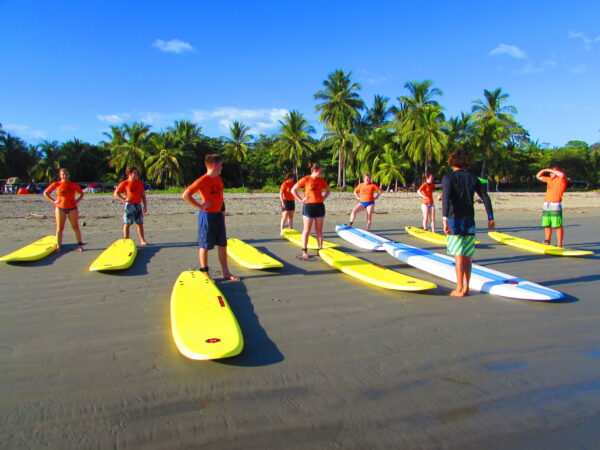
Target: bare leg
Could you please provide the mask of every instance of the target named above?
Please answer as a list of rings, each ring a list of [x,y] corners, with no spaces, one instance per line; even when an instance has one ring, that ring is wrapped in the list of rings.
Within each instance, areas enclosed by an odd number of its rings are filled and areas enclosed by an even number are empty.
[[[428,219],[429,209],[426,204],[421,204],[422,213],[423,219],[422,228],[425,230],[427,230]]]
[[[282,213],[280,223],[280,234],[283,235],[283,231],[285,224],[286,219],[288,211],[285,211],[285,209]]]
[[[320,217],[322,218],[315,218],[315,231],[316,237],[318,244],[320,250],[323,246],[323,237],[324,217]]]
[[[76,240],[78,244],[78,251],[83,251],[81,231],[80,230],[78,221],[79,217],[77,208],[73,210],[69,211],[68,216],[69,221],[74,232]]]
[[[199,264],[200,268],[207,268],[208,266],[208,250],[207,250],[203,248],[199,248]]]
[[[355,219],[357,213],[361,211],[366,208],[360,203],[358,203],[353,209],[351,213],[349,221],[349,224],[351,227]]]
[[[546,244],[550,244],[552,236],[552,228],[550,227],[545,227],[544,230],[545,234],[545,238],[544,243]]]
[[[239,279],[238,277],[232,274],[229,270],[228,266],[228,262],[227,247],[225,246],[217,246],[218,258],[221,266],[222,274],[224,279],[229,280],[238,281]]]
[[[457,285],[456,289],[451,292],[450,296],[462,297],[466,295],[465,292],[468,292],[468,286],[467,273],[470,279],[470,257],[462,255],[455,255],[455,269],[456,273]],[[465,286],[465,280],[467,280],[467,284]]]
[[[367,231],[370,230],[372,222],[372,218],[374,210],[375,205],[373,204],[372,204],[367,207],[366,206],[367,220],[366,229]]]
[[[562,248],[563,247],[563,243],[564,231],[563,227],[558,227],[556,228],[557,242],[557,246]]]
[[[431,206],[433,207],[428,208],[431,222],[431,230],[434,234],[435,232],[435,207]]]
[[[57,249],[61,250],[63,235],[63,233],[66,220],[66,214],[57,207],[55,208],[56,230]]]
[[[308,238],[312,227],[313,219],[303,216],[303,224],[304,226],[302,234],[302,247],[303,251],[302,256],[303,259],[308,259],[308,254],[306,250],[307,248]]]
[[[293,210],[291,211],[287,211],[288,215],[288,224],[289,228],[293,229],[294,228],[293,224],[294,216],[294,212]]]
[[[128,239],[130,235],[130,225],[126,224],[123,224],[123,237],[124,239]]]
[[[136,224],[137,231],[140,239],[140,245],[145,246],[147,245],[144,234],[144,228],[143,224]]]

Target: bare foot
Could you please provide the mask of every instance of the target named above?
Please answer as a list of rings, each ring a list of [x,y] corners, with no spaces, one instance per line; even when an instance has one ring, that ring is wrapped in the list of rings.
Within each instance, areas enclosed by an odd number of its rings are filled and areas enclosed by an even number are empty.
[[[140,246],[146,246],[149,244],[145,241],[141,241],[140,244]]]
[[[455,289],[448,295],[455,297],[463,297],[466,295],[461,290]]]
[[[310,259],[309,258],[309,257],[308,253],[304,252],[303,252],[301,256],[301,259],[306,260]]]
[[[240,278],[230,273],[226,273],[228,274],[223,274],[223,279],[226,280],[235,281],[239,281],[240,279]]]
[[[82,245],[78,245],[77,247],[77,251],[79,252],[83,252],[84,250],[83,246]]]

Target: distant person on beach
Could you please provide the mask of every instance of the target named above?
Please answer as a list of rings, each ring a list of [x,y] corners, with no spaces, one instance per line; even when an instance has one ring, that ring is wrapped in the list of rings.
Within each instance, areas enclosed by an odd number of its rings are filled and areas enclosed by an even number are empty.
[[[417,194],[422,198],[422,202],[421,206],[423,218],[422,227],[426,231],[429,223],[430,223],[431,231],[435,233],[435,206],[433,198],[433,194],[435,186],[433,174],[427,173],[424,178],[424,182],[417,191]]]
[[[135,223],[140,240],[140,245],[145,246],[147,245],[144,235],[144,225],[143,215],[147,213],[147,201],[143,182],[139,180],[138,170],[134,167],[130,167],[126,170],[128,178],[120,183],[116,188],[113,195],[118,200],[125,203],[125,211],[123,217],[123,226],[122,231],[124,239],[128,239],[130,235],[130,226]],[[125,192],[125,197],[121,194]]]
[[[330,194],[330,189],[328,184],[322,177],[322,167],[316,163],[311,164],[311,174],[302,178],[292,187],[291,192],[295,199],[303,203],[303,223],[304,227],[302,235],[302,259],[308,259],[307,246],[308,238],[314,222],[315,227],[315,233],[319,249],[321,249],[323,244],[323,230],[325,215],[326,215],[324,202]],[[304,190],[304,197],[300,197],[298,193],[299,188]]]
[[[287,220],[287,226],[290,228],[294,228],[293,223],[295,208],[295,199],[291,192],[291,190],[295,183],[294,173],[290,172],[285,175],[285,180],[280,187],[280,197],[282,214],[280,224],[280,234],[282,234]]]
[[[77,250],[81,252],[84,246],[78,221],[79,217],[78,212],[78,205],[84,196],[83,190],[77,183],[70,181],[70,173],[68,169],[62,168],[59,171],[60,181],[56,181],[50,184],[43,192],[44,197],[55,205],[56,234],[57,244],[57,249],[61,250],[64,229],[67,217],[74,232],[77,243]],[[56,190],[56,198],[53,198],[50,194]],[[75,194],[79,194],[77,198]]]
[[[543,207],[542,220],[542,224],[545,233],[544,244],[549,245],[552,237],[552,228],[556,229],[557,244],[558,248],[563,246],[564,233],[562,215],[562,197],[567,188],[568,181],[565,173],[558,167],[553,167],[540,170],[536,175],[537,179],[547,184]]]
[[[483,202],[488,216],[488,230],[495,230],[495,225],[491,201],[487,191],[483,189],[480,180],[466,170],[470,163],[468,155],[463,151],[457,151],[450,155],[448,162],[453,171],[443,177],[442,186],[443,227],[447,237],[447,254],[454,256],[457,282],[457,288],[451,292],[451,296],[463,297],[469,294],[469,285],[475,245],[474,196],[476,192]]]
[[[182,199],[199,210],[198,221],[199,270],[209,276],[208,251],[217,246],[217,253],[221,268],[223,278],[227,280],[238,280],[240,279],[231,273],[228,268],[227,241],[224,213],[224,185],[220,176],[223,164],[223,160],[220,154],[208,154],[205,158],[207,173],[193,182],[182,194]],[[198,202],[194,197],[195,192],[200,192],[202,203]]]
[[[372,182],[369,174],[364,174],[363,178],[363,182],[358,185],[354,190],[354,194],[359,203],[355,206],[351,212],[348,226],[352,226],[357,213],[363,210],[366,210],[367,217],[366,230],[370,230],[372,222],[372,217],[374,210],[375,202],[381,194],[381,188],[376,184]]]

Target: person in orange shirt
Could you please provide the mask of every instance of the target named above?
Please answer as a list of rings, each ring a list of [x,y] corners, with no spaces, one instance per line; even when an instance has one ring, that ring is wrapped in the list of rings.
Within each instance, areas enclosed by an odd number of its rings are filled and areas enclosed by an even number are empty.
[[[568,181],[565,173],[558,167],[543,169],[536,174],[536,178],[547,184],[547,187],[544,201],[542,217],[542,225],[545,231],[545,235],[544,244],[550,245],[552,235],[552,229],[556,228],[557,244],[558,247],[562,247],[564,235],[562,215],[562,197],[567,188]]]
[[[123,217],[123,238],[128,240],[130,233],[130,226],[135,223],[140,240],[140,245],[145,246],[147,245],[144,234],[144,225],[143,215],[147,213],[147,201],[143,182],[139,180],[138,171],[134,166],[126,169],[128,179],[121,182],[116,188],[113,195],[118,200],[125,203],[125,211]],[[125,192],[126,198],[121,194]]]
[[[311,166],[311,174],[302,178],[292,187],[291,192],[295,199],[303,203],[303,223],[304,227],[302,235],[302,259],[309,259],[307,251],[308,238],[314,222],[315,228],[315,233],[319,248],[321,250],[323,243],[323,230],[325,215],[326,214],[324,202],[330,194],[330,189],[328,184],[322,177],[323,168],[318,164],[314,162]],[[299,188],[304,190],[304,197],[300,197],[298,192]]]
[[[427,173],[424,178],[424,182],[417,191],[417,193],[422,199],[421,207],[423,216],[423,229],[426,230],[429,222],[431,225],[431,231],[435,233],[435,206],[433,198],[433,194],[435,186],[433,174]]]
[[[285,175],[285,180],[280,187],[280,197],[282,214],[280,224],[280,232],[282,236],[286,220],[289,228],[293,228],[293,222],[295,207],[295,201],[294,197],[291,193],[291,190],[295,183],[294,180],[294,174],[290,172]]]
[[[44,197],[55,205],[56,234],[57,244],[57,249],[60,250],[62,245],[64,227],[67,219],[68,218],[75,235],[77,242],[77,250],[81,252],[83,249],[82,237],[78,221],[78,204],[84,196],[83,190],[77,183],[70,181],[70,173],[68,169],[62,168],[59,171],[60,181],[55,181],[48,186],[43,193]],[[50,194],[56,190],[56,198],[53,198]],[[80,194],[77,198],[75,194]]]
[[[208,251],[217,246],[217,253],[224,279],[236,281],[240,279],[232,274],[228,267],[227,240],[224,213],[225,209],[223,195],[224,185],[220,175],[222,170],[223,160],[220,154],[208,154],[205,158],[207,173],[193,182],[182,194],[182,199],[199,210],[198,221],[199,270],[209,276],[208,257]],[[200,195],[202,201],[198,202],[193,196],[197,191]]]
[[[356,187],[354,191],[354,195],[359,202],[353,209],[350,215],[349,224],[347,224],[351,227],[355,219],[357,213],[366,209],[367,217],[366,231],[370,230],[375,203],[381,194],[381,188],[377,185],[371,182],[371,178],[369,174],[365,174],[363,177],[363,182]]]

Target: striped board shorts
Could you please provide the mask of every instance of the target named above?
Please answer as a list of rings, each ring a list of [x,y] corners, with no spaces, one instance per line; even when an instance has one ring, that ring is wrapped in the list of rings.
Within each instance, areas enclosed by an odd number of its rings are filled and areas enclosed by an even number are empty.
[[[562,227],[563,223],[562,216],[562,206],[560,202],[544,202],[543,210],[542,215],[542,227],[548,227],[557,228]]]
[[[468,256],[473,257],[475,250],[475,235],[447,235],[447,254],[454,256]]]

